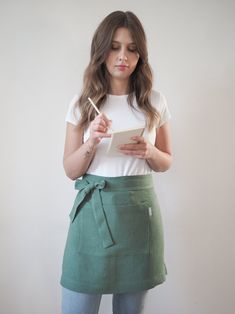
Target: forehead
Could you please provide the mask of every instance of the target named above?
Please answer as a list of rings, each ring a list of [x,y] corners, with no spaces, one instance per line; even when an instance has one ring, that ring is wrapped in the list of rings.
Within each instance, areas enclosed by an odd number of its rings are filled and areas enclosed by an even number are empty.
[[[112,39],[113,41],[117,41],[118,42],[127,44],[134,43],[133,39],[129,30],[130,29],[128,29],[124,27],[120,27],[122,28],[118,28],[115,32]]]

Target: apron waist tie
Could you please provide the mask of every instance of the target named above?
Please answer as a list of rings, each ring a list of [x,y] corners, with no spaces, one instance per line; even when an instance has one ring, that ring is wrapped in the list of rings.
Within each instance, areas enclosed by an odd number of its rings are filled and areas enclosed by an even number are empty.
[[[84,179],[81,180],[76,180],[75,185],[75,189],[79,190],[75,199],[74,205],[70,214],[71,223],[73,222],[78,212],[78,208],[83,201],[90,192],[93,192],[92,197],[92,207],[95,220],[98,227],[98,231],[101,237],[103,246],[104,248],[108,248],[114,244],[108,224],[107,220],[103,206],[101,196],[101,189],[105,188],[106,180],[100,180],[96,182],[89,182]]]

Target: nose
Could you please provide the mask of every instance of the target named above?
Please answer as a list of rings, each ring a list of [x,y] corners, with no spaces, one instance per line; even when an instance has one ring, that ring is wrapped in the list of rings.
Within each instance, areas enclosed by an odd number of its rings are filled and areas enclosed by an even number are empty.
[[[119,61],[127,61],[127,57],[125,56],[119,56],[118,60],[119,58]]]
[[[119,56],[118,54],[118,59],[120,62],[125,61],[127,61],[127,57],[124,50],[121,50]]]

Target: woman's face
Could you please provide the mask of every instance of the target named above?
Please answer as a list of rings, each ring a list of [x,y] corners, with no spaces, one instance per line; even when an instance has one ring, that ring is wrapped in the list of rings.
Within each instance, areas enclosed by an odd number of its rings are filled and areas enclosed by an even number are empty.
[[[131,75],[135,69],[139,59],[139,53],[138,55],[136,44],[134,43],[130,33],[127,28],[121,27],[116,30],[113,37],[112,42],[111,48],[105,63],[108,71],[111,77],[111,80],[123,80],[128,82]]]

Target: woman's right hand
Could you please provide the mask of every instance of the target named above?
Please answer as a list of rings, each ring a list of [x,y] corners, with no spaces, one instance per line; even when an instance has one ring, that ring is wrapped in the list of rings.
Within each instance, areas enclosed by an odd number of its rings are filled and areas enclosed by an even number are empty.
[[[102,114],[97,115],[94,120],[90,123],[90,135],[89,139],[91,144],[94,145],[95,145],[99,144],[103,137],[104,138],[110,138],[111,136],[112,135],[108,133],[108,129],[111,125],[112,121],[108,119],[106,115],[104,113],[100,113]]]

